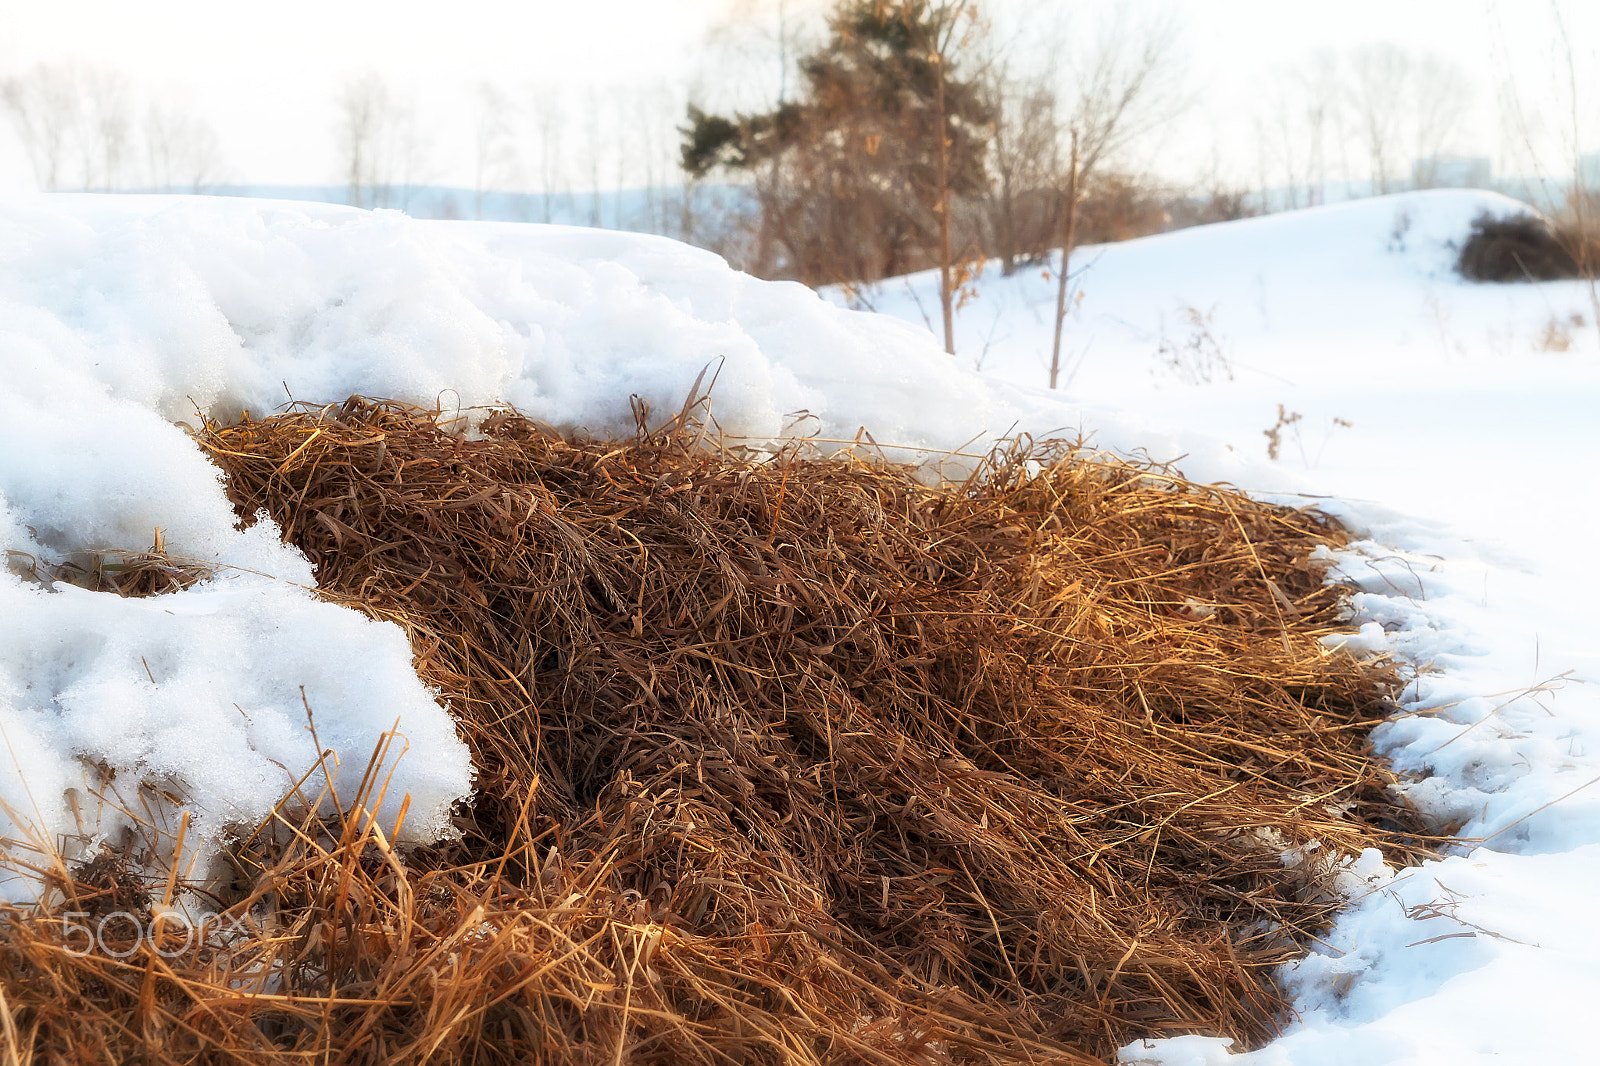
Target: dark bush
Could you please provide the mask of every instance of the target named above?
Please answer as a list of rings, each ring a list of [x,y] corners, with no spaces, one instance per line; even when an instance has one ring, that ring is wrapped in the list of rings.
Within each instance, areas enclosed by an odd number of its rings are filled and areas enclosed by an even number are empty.
[[[1574,250],[1582,247],[1582,240],[1575,231],[1559,230],[1540,216],[1530,213],[1497,218],[1485,212],[1474,220],[1471,232],[1459,255],[1457,269],[1468,280],[1495,282],[1538,281],[1577,278],[1583,273]],[[1590,254],[1585,260],[1594,265],[1595,257]]]

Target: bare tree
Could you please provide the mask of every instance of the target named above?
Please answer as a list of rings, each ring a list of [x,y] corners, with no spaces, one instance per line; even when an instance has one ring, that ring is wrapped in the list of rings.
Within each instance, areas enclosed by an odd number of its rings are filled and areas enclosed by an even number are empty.
[[[474,215],[479,219],[483,218],[483,199],[486,191],[510,177],[517,170],[517,154],[513,131],[512,104],[507,94],[495,84],[484,82],[476,88],[477,120],[475,132]]]
[[[1498,91],[1507,154],[1529,182],[1524,192],[1548,208],[1557,207],[1556,234],[1573,261],[1587,289],[1594,327],[1600,333],[1600,206],[1592,153],[1599,141],[1600,85],[1592,73],[1600,67],[1600,51],[1590,40],[1574,40],[1571,9],[1559,0],[1548,0],[1550,35],[1543,49],[1548,81],[1537,86],[1515,76],[1516,65],[1504,44],[1506,34],[1496,34],[1501,43],[1496,55]],[[1526,14],[1520,7],[1514,13],[1520,18]]]
[[[723,19],[711,28],[702,44],[698,69],[686,85],[686,97],[676,111],[674,126],[690,108],[715,113],[771,113],[794,101],[806,82],[799,69],[800,58],[819,48],[825,36],[823,21],[815,17],[824,5],[817,0],[732,0]],[[770,207],[789,198],[786,178],[776,160],[766,160],[736,189],[708,190],[702,176],[684,170],[675,229],[680,236],[712,248],[738,267],[768,277],[781,270],[783,229]],[[716,204],[710,211],[696,212],[699,203]],[[675,145],[668,156],[676,161]],[[768,206],[752,208],[752,202]]]
[[[1347,125],[1346,114],[1350,93],[1341,57],[1330,49],[1319,49],[1293,68],[1281,70],[1273,87],[1264,94],[1273,102],[1265,115],[1255,116],[1256,134],[1269,174],[1263,176],[1262,192],[1265,197],[1269,175],[1285,193],[1289,208],[1325,203],[1330,173],[1330,148],[1338,155],[1340,175],[1348,180],[1343,145]]]
[[[378,170],[382,129],[389,105],[387,84],[380,76],[370,73],[358,79],[347,81],[339,97],[337,134],[346,177],[348,202],[355,207],[371,206],[371,199],[379,181]]]
[[[1061,348],[1066,314],[1070,274],[1070,255],[1076,242],[1076,226],[1080,189],[1079,157],[1080,147],[1076,131],[1072,136],[1069,168],[1067,198],[1060,268],[1058,272],[1058,290],[1054,321],[1053,343],[1048,385],[1053,390],[1058,387]]]
[[[1379,194],[1395,191],[1405,146],[1405,102],[1411,94],[1414,65],[1410,56],[1404,49],[1392,44],[1376,44],[1353,48],[1348,56],[1351,79],[1351,100],[1359,132],[1367,152],[1373,186]]]
[[[224,170],[220,139],[215,129],[210,123],[172,103],[153,102],[147,108],[142,130],[146,158],[148,186],[164,192],[201,192],[220,181]]]
[[[621,229],[629,228],[627,193],[631,174],[631,167],[637,146],[627,132],[625,115],[629,109],[628,102],[629,90],[621,86],[614,86],[608,95],[611,108],[609,128],[612,132],[612,162],[615,172],[612,228]]]
[[[675,96],[667,84],[659,83],[637,92],[633,101],[633,134],[640,149],[644,195],[644,225],[653,233],[668,234],[670,229],[662,183],[672,164],[666,149],[665,134],[674,130],[675,115],[680,113]],[[627,136],[619,129],[619,136]]]
[[[1137,17],[1121,6],[1087,31],[1070,25],[1041,5],[1020,22],[990,34],[979,76],[994,122],[989,163],[993,184],[986,201],[987,235],[1007,274],[1059,244],[1069,182],[1067,142],[1075,133],[1079,149],[1077,189],[1082,192],[1132,147],[1168,125],[1186,108],[1189,99],[1178,24],[1170,17]]]
[[[408,210],[419,187],[428,180],[428,161],[431,145],[418,112],[409,102],[397,109],[390,144],[390,173],[393,177],[383,188],[393,191],[388,205]]]
[[[584,150],[583,161],[588,180],[588,224],[598,229],[602,225],[601,202],[602,189],[601,177],[604,148],[599,92],[591,85],[585,92],[583,117],[584,135]]]
[[[133,153],[135,130],[132,84],[123,75],[112,71],[92,70],[84,75],[81,82],[84,105],[77,139],[82,161],[85,189],[108,191],[123,186],[125,169]]]
[[[703,107],[734,111],[772,109],[790,100],[800,80],[796,70],[800,57],[820,44],[800,0],[733,0],[724,18],[709,30],[703,51],[705,68],[691,95]]]
[[[948,70],[962,49],[964,33],[977,16],[976,5],[965,0],[940,0],[928,5],[925,14],[913,8],[903,8],[902,22],[917,36],[919,44],[925,49],[935,76],[935,201],[932,207],[936,217],[939,235],[938,259],[940,274],[940,300],[945,350],[955,355],[954,322],[954,262],[952,237],[951,116],[947,100]]]
[[[1080,50],[1071,70],[1071,101],[1065,115],[1066,129],[1078,133],[1080,152],[1080,178],[1086,178],[1132,144],[1170,124],[1191,102],[1180,47],[1180,26],[1170,15],[1136,19],[1127,6],[1118,6],[1092,37],[1087,51]]]
[[[346,82],[338,99],[337,137],[347,183],[349,203],[359,207],[406,206],[426,167],[427,142],[414,106],[394,93],[380,74],[369,73]]]
[[[570,180],[567,169],[564,132],[565,102],[561,86],[554,83],[536,83],[529,89],[527,113],[530,118],[538,162],[538,183],[541,196],[541,221],[548,223],[554,221],[554,210],[558,194],[570,194]]]
[[[220,140],[211,124],[171,102],[153,101],[141,104],[138,89],[125,75],[112,71],[69,66],[40,66],[0,84],[0,99],[27,154],[39,187],[47,192],[71,188],[108,191],[137,185],[166,191],[198,191],[219,179],[223,168]]]
[[[39,65],[26,74],[6,79],[0,86],[0,98],[27,155],[39,188],[44,191],[58,191],[67,185],[68,152],[81,121],[81,101],[74,72],[68,68]]]
[[[1051,243],[1060,198],[1055,195],[1061,171],[1060,144],[1061,119],[1057,95],[1046,72],[1014,76],[1010,59],[1002,56],[988,66],[980,80],[985,102],[994,122],[989,161],[991,184],[986,196],[985,213],[987,243],[1000,260],[1003,274],[1010,276],[1022,264],[1043,255]]]
[[[1329,49],[1318,49],[1302,64],[1294,76],[1299,106],[1305,125],[1305,180],[1307,205],[1326,203],[1331,164],[1329,158],[1330,148],[1339,153],[1335,172],[1346,184],[1349,180],[1348,157],[1345,148],[1348,123],[1344,97],[1344,65],[1337,53]]]
[[[1460,66],[1436,56],[1424,55],[1414,62],[1411,79],[1411,94],[1407,109],[1411,117],[1411,139],[1417,168],[1413,175],[1415,184],[1421,187],[1431,187],[1440,181],[1439,162],[1455,140],[1473,96],[1474,87],[1470,77]]]
[[[1282,206],[1292,209],[1303,207],[1302,190],[1306,188],[1309,197],[1309,161],[1302,143],[1304,131],[1299,110],[1290,96],[1286,93],[1275,99],[1268,114],[1254,117],[1254,130],[1262,160],[1262,189],[1264,197],[1273,185],[1283,194]]]
[[[169,104],[151,104],[141,111],[136,86],[119,72],[70,66],[42,66],[0,84],[0,97],[33,167],[39,188],[49,191],[71,188],[106,191],[142,184],[159,188],[185,187],[213,180],[220,167],[220,143],[209,125]]]
[[[1078,239],[1079,205],[1087,186],[1124,150],[1174,120],[1189,103],[1184,68],[1178,53],[1180,38],[1179,25],[1168,16],[1136,22],[1125,7],[1118,7],[1093,37],[1089,51],[1079,51],[1070,73],[1070,104],[1064,108],[1065,132],[1070,139],[1067,170],[1055,181],[1057,211],[1051,216],[1063,219],[1049,386],[1057,387],[1071,266],[1071,254]],[[1112,182],[1127,189],[1128,182]]]
[[[1275,85],[1262,95],[1268,102],[1255,118],[1264,194],[1273,182],[1290,208],[1325,202],[1330,177],[1337,175],[1348,183],[1353,174],[1348,157],[1352,149],[1366,160],[1372,190],[1378,193],[1394,192],[1409,185],[1428,187],[1443,179],[1442,163],[1455,143],[1474,93],[1473,79],[1459,66],[1431,53],[1415,53],[1393,44],[1359,46],[1340,54],[1324,49],[1311,53],[1290,69],[1281,71]]]

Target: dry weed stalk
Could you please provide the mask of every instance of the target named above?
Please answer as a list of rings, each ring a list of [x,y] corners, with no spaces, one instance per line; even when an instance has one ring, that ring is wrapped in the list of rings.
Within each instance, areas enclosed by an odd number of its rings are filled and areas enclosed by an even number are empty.
[[[126,597],[146,597],[186,589],[210,574],[210,568],[198,562],[173,558],[167,553],[162,529],[157,528],[151,548],[143,552],[108,550],[75,552],[55,565],[18,551],[6,551],[7,563],[12,572],[30,581],[47,586],[62,581],[93,591],[114,593]]]
[[[173,960],[66,958],[45,916],[13,920],[0,965],[10,1022],[38,1057],[118,1062],[139,1047],[153,1061],[884,1063],[1093,1061],[1132,1037],[1202,1030],[1257,1041],[1273,1031],[1282,1005],[1268,973],[1325,921],[1331,905],[1264,841],[1385,850],[1402,862],[1419,847],[1410,813],[1391,804],[1363,736],[1384,711],[1388,675],[1323,648],[1341,608],[1309,554],[1339,534],[1318,518],[1051,445],[1002,451],[964,485],[925,487],[908,470],[844,457],[751,462],[694,448],[686,435],[645,435],[631,443],[563,442],[511,413],[490,418],[472,441],[441,430],[431,413],[354,399],[345,406],[210,429],[201,439],[223,467],[242,518],[265,508],[316,562],[326,592],[407,628],[421,674],[444,693],[474,749],[481,778],[459,842],[399,859],[360,809],[329,828],[289,816],[242,847],[230,914],[249,914],[259,933]]]

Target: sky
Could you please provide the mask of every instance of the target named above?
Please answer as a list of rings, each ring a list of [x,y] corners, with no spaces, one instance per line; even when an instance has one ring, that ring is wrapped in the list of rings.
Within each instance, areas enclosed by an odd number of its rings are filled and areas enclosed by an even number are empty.
[[[488,79],[516,88],[532,83],[576,86],[641,85],[683,75],[687,57],[725,4],[724,0],[598,0],[594,3],[453,1],[448,5],[410,0],[275,0],[271,5],[225,0],[151,0],[136,5],[117,0],[0,0],[0,74],[14,74],[41,62],[116,69],[150,90],[206,115],[220,131],[231,168],[240,180],[262,184],[336,183],[340,178],[334,135],[334,102],[345,80],[376,70],[415,99],[420,111],[439,125],[440,154],[460,156],[457,112],[470,105],[473,85]],[[15,143],[0,142],[0,188],[30,185]],[[438,178],[454,183],[471,182],[465,167],[443,164]]]
[[[206,0],[154,0],[136,5],[120,0],[0,0],[0,77],[22,73],[41,62],[121,71],[141,94],[203,115],[218,130],[230,179],[249,184],[337,184],[341,179],[333,104],[345,82],[370,70],[382,74],[414,108],[428,137],[427,181],[470,186],[475,181],[474,86],[486,81],[498,83],[513,102],[541,97],[567,117],[566,156],[581,154],[578,142],[603,114],[640,114],[653,107],[657,157],[669,158],[672,116],[680,113],[686,86],[716,80],[720,59],[708,59],[706,37],[737,6],[771,21],[781,0],[625,0],[419,3],[414,0],[280,0],[272,5]],[[1215,159],[1241,180],[1260,168],[1255,125],[1314,51],[1385,42],[1437,54],[1469,71],[1477,80],[1460,148],[1494,154],[1502,147],[1497,86],[1514,81],[1546,120],[1563,110],[1551,92],[1551,0],[1349,0],[1334,5],[1260,0],[1033,0],[1025,6],[1036,26],[1075,17],[1074,27],[1121,6],[1141,18],[1164,12],[1177,20],[1192,104],[1142,163],[1176,177]],[[34,176],[9,129],[0,129],[0,191],[32,188]],[[1553,0],[1565,6],[1577,41],[1600,40],[1600,2]],[[1600,68],[1592,49],[1578,58],[1580,81],[1591,81]],[[818,7],[821,0],[782,0],[786,11]],[[499,181],[530,185],[532,176],[508,171]],[[637,138],[638,117],[614,133]],[[598,170],[600,148],[590,148],[587,166]],[[990,0],[1020,10],[1021,0]]]
[[[1566,21],[1573,42],[1600,40],[1600,3],[1588,0],[1347,0],[1334,4],[1248,0],[1178,0],[1188,46],[1204,102],[1193,115],[1200,123],[1218,126],[1235,155],[1247,155],[1246,132],[1254,132],[1238,118],[1261,113],[1283,89],[1283,74],[1297,72],[1318,49],[1344,50],[1371,44],[1395,44],[1417,53],[1429,53],[1459,65],[1475,81],[1457,150],[1496,156],[1497,170],[1518,164],[1520,133],[1503,129],[1501,98],[1512,87],[1533,122],[1553,122],[1566,105],[1558,83],[1565,69],[1554,12]],[[1580,97],[1592,111],[1600,110],[1600,62],[1592,43],[1573,47]],[[1211,118],[1220,113],[1235,116],[1233,124]]]

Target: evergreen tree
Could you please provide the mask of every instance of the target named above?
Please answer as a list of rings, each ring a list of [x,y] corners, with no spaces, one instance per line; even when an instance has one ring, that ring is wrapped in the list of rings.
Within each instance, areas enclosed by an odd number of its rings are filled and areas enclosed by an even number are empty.
[[[948,238],[939,225],[950,199],[984,191],[989,116],[976,86],[958,75],[951,57],[967,5],[931,0],[842,0],[830,16],[828,43],[799,63],[805,91],[800,102],[784,102],[770,112],[729,118],[691,108],[682,146],[682,165],[691,176],[702,177],[718,169],[752,174],[762,208],[760,243],[768,252],[757,268],[816,284],[873,280],[936,264],[948,266]],[[940,127],[946,140],[941,160]]]

